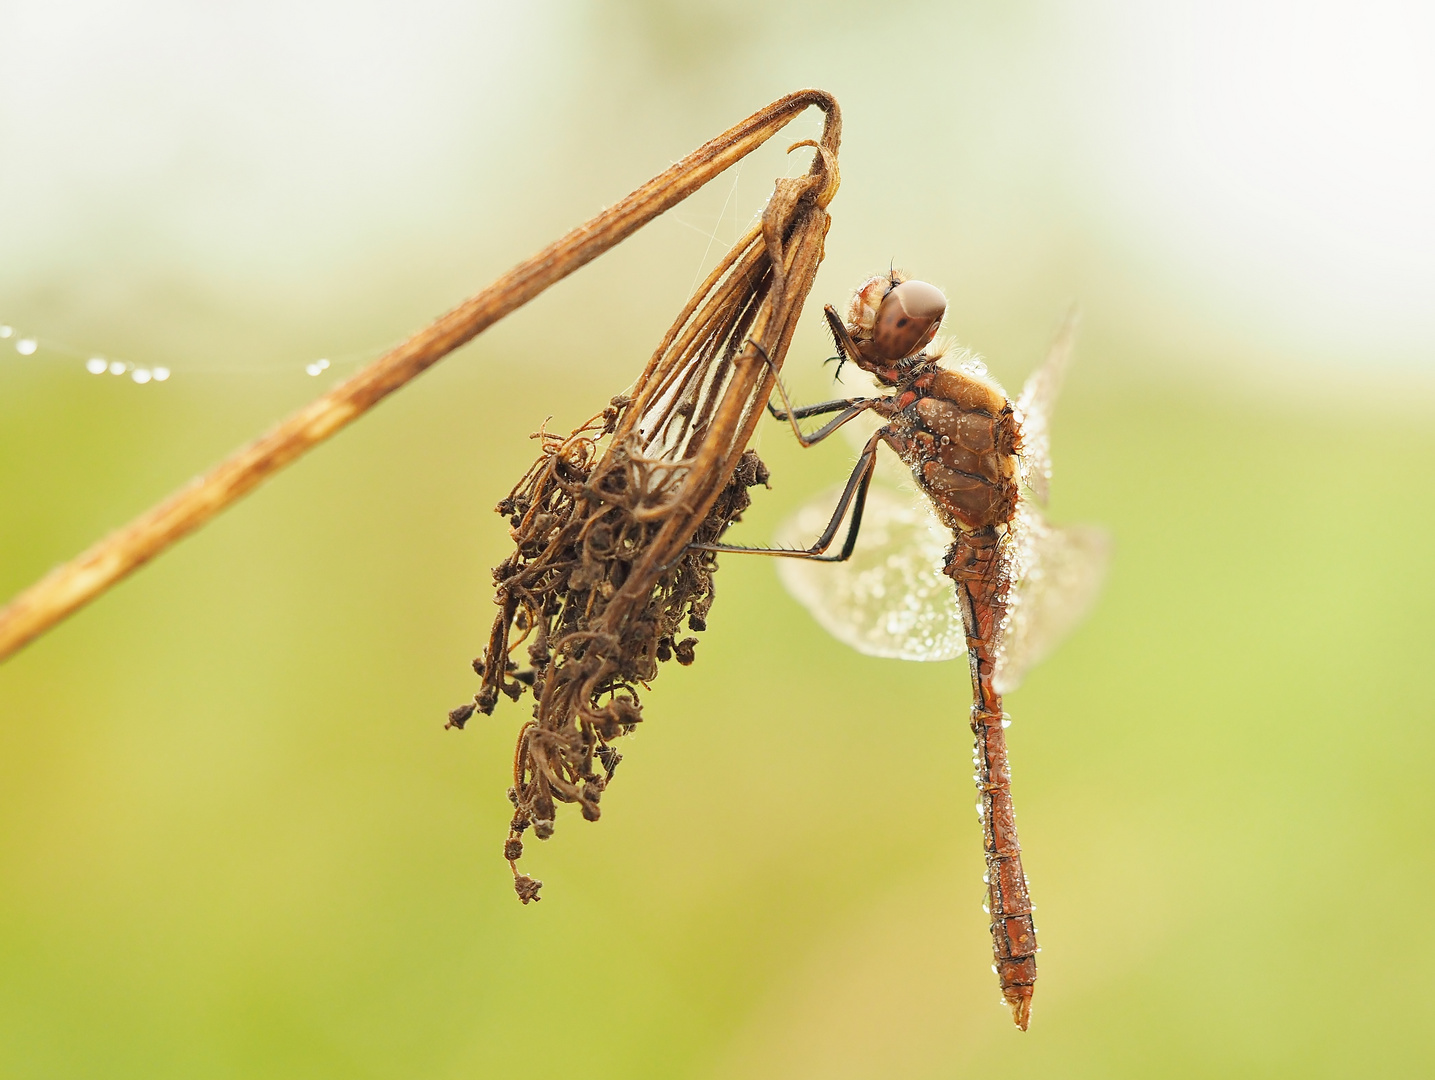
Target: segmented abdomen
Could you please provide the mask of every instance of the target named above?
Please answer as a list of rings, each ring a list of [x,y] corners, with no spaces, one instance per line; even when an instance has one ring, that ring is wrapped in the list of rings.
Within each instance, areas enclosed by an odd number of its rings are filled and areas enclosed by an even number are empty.
[[[954,581],[966,631],[973,690],[971,725],[975,740],[974,757],[987,871],[987,907],[990,914],[995,964],[1003,997],[1011,1009],[1015,1023],[1023,1030],[1027,1029],[1036,974],[1036,934],[1015,821],[1001,697],[993,688],[996,635],[1004,614],[1009,583],[1002,567],[1003,534],[995,527],[972,533],[958,533],[944,570]]]

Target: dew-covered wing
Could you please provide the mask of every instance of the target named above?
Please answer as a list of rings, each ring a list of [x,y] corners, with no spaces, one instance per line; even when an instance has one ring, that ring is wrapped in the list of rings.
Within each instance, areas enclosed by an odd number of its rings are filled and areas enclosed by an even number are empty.
[[[1049,422],[1072,352],[1077,321],[1075,311],[1068,314],[1050,347],[1044,364],[1028,378],[1014,407],[1021,434],[1021,479],[1042,506],[1048,502],[1051,477],[1050,432]]]
[[[785,586],[829,633],[859,651],[874,656],[923,661],[952,659],[965,653],[965,638],[952,582],[940,572],[953,536],[932,514],[919,493],[896,491],[874,483],[869,491],[858,542],[850,559],[839,564],[779,558],[778,573]],[[805,549],[822,532],[838,499],[840,489],[835,489],[801,507],[777,532],[779,546]]]
[[[1010,553],[1010,571],[1014,580],[998,642],[993,685],[1000,694],[1015,690],[1028,670],[1047,656],[1082,620],[1094,604],[1102,585],[1112,545],[1109,534],[1098,527],[1081,525],[1057,527],[1046,522],[1035,508],[1024,500],[1019,504]]]

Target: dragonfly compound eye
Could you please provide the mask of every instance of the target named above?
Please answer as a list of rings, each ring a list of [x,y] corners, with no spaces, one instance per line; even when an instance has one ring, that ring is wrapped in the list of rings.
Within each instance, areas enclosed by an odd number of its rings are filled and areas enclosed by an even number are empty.
[[[872,347],[880,359],[891,362],[911,356],[931,341],[940,325],[946,309],[946,298],[940,290],[924,281],[908,280],[891,289],[882,300],[873,326]]]

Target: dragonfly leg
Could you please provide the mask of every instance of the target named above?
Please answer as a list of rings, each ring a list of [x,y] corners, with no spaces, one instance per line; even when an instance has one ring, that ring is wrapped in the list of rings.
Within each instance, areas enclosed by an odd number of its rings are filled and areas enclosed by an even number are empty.
[[[859,361],[862,355],[860,345],[853,339],[836,311],[830,304],[824,307],[824,315],[827,321],[840,357],[838,372],[840,377],[841,362],[851,361],[855,362]]]
[[[855,397],[857,398],[837,399],[820,403],[792,408],[790,412],[778,410],[769,402],[767,408],[769,413],[776,419],[780,421],[787,421],[790,415],[796,419],[803,419],[835,412],[847,407],[866,402],[867,398]]]
[[[803,407],[793,407],[774,364],[763,348],[756,341],[750,343],[767,365],[773,377],[775,386],[783,405],[783,412],[776,411],[769,402],[768,409],[776,419],[789,421],[798,443],[805,448],[819,443],[852,419],[882,402],[886,398],[863,398],[841,399]],[[840,411],[840,414],[811,434],[805,434],[797,424],[798,419]]]
[[[830,562],[846,561],[854,550],[860,527],[868,489],[875,467],[877,448],[887,435],[886,430],[875,433],[866,445],[846,483],[833,514],[821,536],[808,549],[784,549],[722,544],[691,544],[690,549],[757,554]],[[826,554],[850,508],[851,520],[840,553],[833,555]]]

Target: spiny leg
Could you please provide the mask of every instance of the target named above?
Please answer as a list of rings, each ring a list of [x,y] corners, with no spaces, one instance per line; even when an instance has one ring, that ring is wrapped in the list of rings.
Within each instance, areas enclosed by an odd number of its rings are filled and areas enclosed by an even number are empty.
[[[885,398],[863,398],[839,399],[810,406],[794,407],[791,403],[776,367],[764,349],[755,342],[749,342],[766,364],[773,377],[775,387],[783,404],[783,412],[779,413],[769,402],[767,408],[775,418],[788,421],[799,444],[805,448],[819,443],[852,419],[886,400]],[[839,415],[811,434],[805,434],[797,424],[798,419],[835,412],[842,409]]]
[[[874,470],[877,446],[887,438],[887,431],[883,429],[874,434],[866,445],[846,483],[833,514],[821,536],[808,549],[796,550],[716,543],[690,545],[691,549],[760,554],[817,561],[840,562],[850,558],[859,534],[867,493]],[[781,413],[768,403],[767,408],[776,419],[788,421],[800,446],[807,448],[825,439],[853,418],[886,401],[886,397],[840,399],[802,407],[792,405],[775,366],[763,348],[755,342],[750,342],[767,365],[784,408]],[[797,419],[840,411],[839,415],[809,435],[798,428]],[[850,507],[852,512],[851,521],[842,547],[838,555],[825,555]],[[836,325],[846,338],[845,330],[838,321]],[[838,349],[843,352],[843,343],[839,338]]]
[[[760,554],[817,561],[838,562],[847,560],[852,555],[859,532],[868,489],[875,467],[876,453],[879,445],[887,436],[885,429],[875,433],[866,445],[846,483],[833,514],[822,534],[809,548],[797,550],[721,544],[692,544],[689,549]],[[851,520],[841,551],[835,555],[824,554],[833,541],[850,505]]]
[[[840,356],[838,371],[839,378],[842,364],[848,361],[858,361],[862,355],[861,346],[854,340],[834,308],[830,304],[824,307],[824,314]]]
[[[861,397],[843,399],[836,399],[816,404],[794,407],[789,414],[796,419],[805,419],[815,416],[828,414],[850,406],[860,404],[869,400]],[[769,401],[767,408],[770,414],[779,421],[786,421],[790,418],[788,412],[778,410]]]

